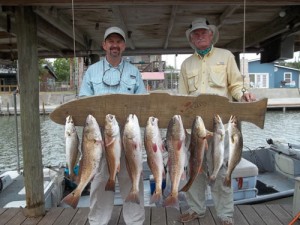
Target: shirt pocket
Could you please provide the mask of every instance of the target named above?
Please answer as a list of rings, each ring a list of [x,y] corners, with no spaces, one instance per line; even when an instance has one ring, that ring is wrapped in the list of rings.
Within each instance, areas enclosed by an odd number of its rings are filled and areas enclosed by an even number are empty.
[[[189,94],[198,90],[198,75],[197,71],[191,71],[187,76],[187,80],[188,90]]]
[[[102,79],[98,78],[99,79],[95,79],[91,81],[90,80],[90,85],[92,90],[94,94],[96,94],[100,92],[101,89],[102,91],[103,83]]]
[[[226,78],[226,66],[224,65],[214,65],[216,66],[211,66],[210,69],[208,81],[209,86],[212,87],[225,87],[227,85]]]
[[[122,93],[134,94],[136,85],[137,84],[137,80],[136,75],[130,75],[129,78],[121,80],[121,86],[120,88]]]

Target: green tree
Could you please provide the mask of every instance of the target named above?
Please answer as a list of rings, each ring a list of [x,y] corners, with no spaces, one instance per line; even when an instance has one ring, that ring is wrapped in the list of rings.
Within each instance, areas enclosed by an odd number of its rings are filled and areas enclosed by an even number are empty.
[[[58,58],[54,60],[53,65],[54,72],[58,78],[58,82],[66,81],[69,82],[70,78],[70,59],[64,58]]]

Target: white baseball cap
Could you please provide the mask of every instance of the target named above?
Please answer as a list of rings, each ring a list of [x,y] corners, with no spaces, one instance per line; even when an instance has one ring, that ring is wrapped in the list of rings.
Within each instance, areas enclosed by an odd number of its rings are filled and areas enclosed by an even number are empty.
[[[106,38],[110,35],[114,33],[119,34],[124,40],[126,43],[126,36],[124,32],[121,28],[117,27],[110,27],[106,29],[104,36],[104,40],[106,40]]]

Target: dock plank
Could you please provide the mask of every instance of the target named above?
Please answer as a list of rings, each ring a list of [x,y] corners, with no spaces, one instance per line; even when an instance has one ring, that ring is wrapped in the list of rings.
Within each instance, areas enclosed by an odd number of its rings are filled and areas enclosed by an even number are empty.
[[[266,224],[278,225],[282,225],[282,224],[274,214],[269,209],[266,205],[258,204],[259,205],[254,205],[254,207],[253,207],[256,212],[262,219]]]
[[[23,214],[22,209],[18,208],[10,208],[0,209],[0,225],[76,225],[89,225],[88,219],[89,207],[72,209],[74,208],[64,208],[61,207],[49,209],[43,217],[33,218],[26,218]],[[291,213],[292,205],[262,204],[257,205],[236,205],[234,215],[235,224],[240,225],[248,225],[257,224],[261,225],[265,224],[269,225],[288,224],[292,221],[293,217]],[[184,225],[177,220],[183,210],[182,209],[178,210],[174,208],[152,207],[145,207],[145,220],[144,225]],[[220,225],[220,222],[216,215],[215,207],[208,207],[204,217],[184,224],[185,225]],[[114,206],[112,217],[108,225],[125,225],[122,213],[122,206]],[[296,221],[293,225],[299,225],[300,221]]]
[[[249,224],[257,224],[262,225],[266,224],[262,219],[256,212],[254,209],[251,205],[240,205],[239,208],[241,212],[247,220]]]

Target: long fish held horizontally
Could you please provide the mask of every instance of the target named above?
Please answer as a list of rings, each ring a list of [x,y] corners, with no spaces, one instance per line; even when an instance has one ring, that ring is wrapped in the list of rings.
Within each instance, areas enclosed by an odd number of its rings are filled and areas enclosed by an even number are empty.
[[[108,191],[115,191],[115,181],[116,175],[120,170],[120,161],[122,146],[121,140],[120,129],[117,121],[115,115],[109,114],[107,114],[105,120],[104,137],[105,143],[105,147],[106,159],[108,167],[109,173],[109,178],[106,185],[105,190]]]
[[[142,164],[143,159],[142,158],[142,147],[141,132],[138,119],[136,115],[130,114],[127,118],[124,128],[122,140],[125,154],[126,164],[127,170],[132,182],[132,187],[130,192],[125,200],[127,202],[131,202],[139,204],[140,203],[139,194],[139,184],[143,167]]]
[[[231,116],[228,123],[228,128],[229,148],[229,154],[227,166],[227,170],[224,181],[224,185],[227,186],[231,186],[231,175],[234,169],[240,161],[242,156],[243,142],[242,134],[241,133],[238,127],[238,120],[236,116]]]
[[[155,183],[155,190],[150,200],[150,203],[157,203],[161,201],[162,199],[162,181],[165,174],[164,175],[163,153],[165,151],[158,125],[158,119],[154,117],[149,117],[145,128],[144,137],[144,143],[147,155],[147,162],[150,169],[154,177]]]
[[[71,115],[70,115],[66,118],[65,129],[65,143],[66,157],[66,161],[67,167],[69,171],[69,176],[71,181],[74,181],[76,176],[74,172],[74,169],[77,163],[80,156],[79,143],[80,145],[78,134]]]
[[[203,121],[201,117],[197,115],[193,122],[191,133],[191,139],[189,147],[190,154],[189,163],[189,180],[181,190],[185,192],[188,191],[201,169],[204,155],[204,151],[208,148],[207,139],[207,134],[205,126]]]
[[[186,153],[185,140],[186,136],[181,117],[180,115],[174,115],[170,121],[168,125],[167,134],[167,144],[168,154],[169,162],[168,160],[169,168],[169,173],[171,184],[171,192],[168,197],[164,200],[163,206],[168,207],[172,207],[179,208],[178,194],[178,190],[181,178],[184,173],[184,169],[186,157]]]
[[[82,192],[87,185],[91,181],[99,167],[100,161],[103,153],[104,147],[103,141],[100,129],[98,124],[96,120],[92,115],[88,115],[86,119],[85,125],[83,129],[82,144],[82,155],[79,166],[79,182],[75,190],[74,190],[61,201],[65,203],[75,208],[77,205],[81,196]]]
[[[214,118],[214,123],[213,142],[213,171],[210,177],[210,180],[213,181],[215,180],[218,173],[220,169],[223,164],[224,158],[225,133],[225,129],[221,118],[219,115],[215,115]]]

